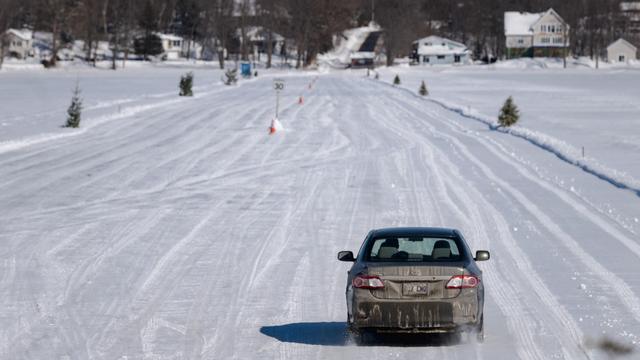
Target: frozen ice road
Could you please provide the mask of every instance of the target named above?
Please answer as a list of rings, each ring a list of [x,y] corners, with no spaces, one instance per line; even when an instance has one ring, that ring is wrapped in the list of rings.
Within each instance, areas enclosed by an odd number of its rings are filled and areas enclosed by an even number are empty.
[[[230,88],[212,86],[199,88],[194,98],[158,102],[70,135],[24,144],[0,153],[0,355],[1,359],[382,359],[394,358],[491,359],[605,359],[591,344],[606,337],[637,348],[640,343],[640,255],[640,195],[616,187],[523,140],[499,132],[403,91],[354,74],[320,75],[312,89],[307,88],[317,75],[287,76],[281,117],[285,130],[269,137],[268,128],[273,112],[272,78],[267,76]],[[485,344],[433,343],[358,347],[346,341],[344,292],[347,264],[336,261],[337,250],[356,250],[370,228],[407,225],[459,227],[475,250],[490,249],[493,258],[482,265],[487,291]],[[304,93],[304,105],[296,102]]]

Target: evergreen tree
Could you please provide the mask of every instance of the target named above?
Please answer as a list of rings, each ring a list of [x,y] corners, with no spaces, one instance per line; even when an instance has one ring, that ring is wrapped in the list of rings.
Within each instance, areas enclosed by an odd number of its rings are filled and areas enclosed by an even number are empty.
[[[401,82],[399,77],[396,73],[393,83],[395,86],[396,84],[396,86],[401,84]]]
[[[225,79],[225,85],[231,85],[237,83],[237,69],[230,69],[225,72],[226,81]]]
[[[188,72],[188,73],[182,76],[179,85],[180,91],[179,95],[182,96],[193,96],[192,85],[193,87],[193,74],[192,72]]]
[[[423,80],[419,89],[419,94],[422,96],[427,96],[429,94],[425,83]]]
[[[516,105],[515,105],[511,96],[509,96],[500,111],[498,119],[499,127],[503,126],[504,127],[509,127],[517,123],[519,119],[519,111]]]
[[[73,92],[72,100],[70,105],[67,111],[68,115],[67,120],[65,127],[78,128],[80,124],[81,118],[82,104],[82,100],[80,97],[80,91],[78,83],[76,83],[76,86]]]
[[[164,51],[160,37],[154,34],[149,34],[148,36],[141,37],[134,39],[134,49],[137,54],[143,55],[144,59],[148,61],[148,56],[156,56],[162,54]]]

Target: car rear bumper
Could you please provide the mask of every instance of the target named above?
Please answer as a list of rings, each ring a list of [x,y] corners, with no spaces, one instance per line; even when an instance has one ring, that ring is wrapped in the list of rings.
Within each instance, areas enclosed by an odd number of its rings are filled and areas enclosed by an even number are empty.
[[[375,328],[379,331],[400,332],[428,332],[432,333],[457,331],[478,326],[481,313],[476,292],[451,299],[428,300],[382,299],[375,298],[367,291],[355,291],[359,293],[354,296],[352,326],[359,329],[370,328]]]

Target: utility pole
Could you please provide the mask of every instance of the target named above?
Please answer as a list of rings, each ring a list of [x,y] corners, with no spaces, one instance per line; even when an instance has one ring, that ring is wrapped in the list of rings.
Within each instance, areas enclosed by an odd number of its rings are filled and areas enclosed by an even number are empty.
[[[375,0],[371,0],[371,22],[374,23],[375,21]]]
[[[565,70],[567,68],[568,44],[568,33],[569,35],[568,28],[568,23],[565,23],[561,26],[563,26],[563,33],[564,37],[563,42],[564,42],[563,55],[564,53],[563,60],[563,66]]]

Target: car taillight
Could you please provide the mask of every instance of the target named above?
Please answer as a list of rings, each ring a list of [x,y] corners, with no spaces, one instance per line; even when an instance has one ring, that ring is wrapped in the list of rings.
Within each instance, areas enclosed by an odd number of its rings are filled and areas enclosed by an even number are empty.
[[[382,281],[379,277],[375,276],[362,275],[358,275],[353,279],[352,283],[355,288],[366,289],[381,289],[385,287]]]
[[[478,277],[471,275],[458,275],[451,278],[446,285],[446,289],[455,289],[474,288],[478,285],[480,281]]]

